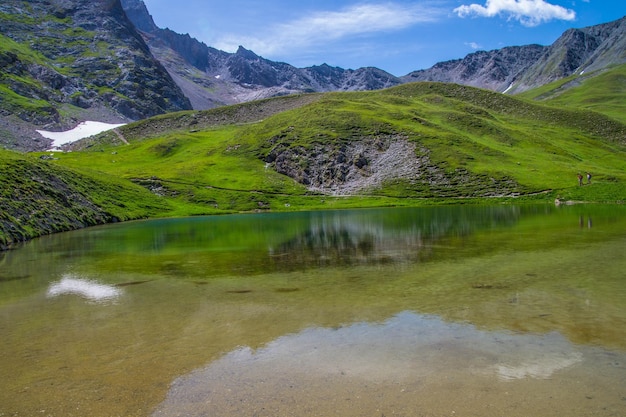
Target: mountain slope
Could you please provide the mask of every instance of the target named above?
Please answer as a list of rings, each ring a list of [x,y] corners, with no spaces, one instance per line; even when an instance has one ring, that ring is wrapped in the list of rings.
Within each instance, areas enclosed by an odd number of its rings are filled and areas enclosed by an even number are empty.
[[[481,51],[470,54],[461,59],[454,60],[438,63],[429,69],[415,71],[401,78],[405,82],[425,81],[448,82],[477,87],[502,92],[506,91],[519,78],[545,53],[546,47],[538,45],[528,45],[526,46],[513,46],[491,51]]]
[[[598,72],[586,71],[582,74],[578,73],[566,78],[520,94],[519,96],[543,102],[555,106],[592,110],[604,114],[622,122],[626,124],[626,64],[621,64]]]
[[[0,5],[0,127],[2,146],[19,149],[41,149],[47,147],[50,141],[42,140],[33,128],[56,130],[69,128],[86,119],[115,122],[135,120],[166,112],[192,108],[190,103],[159,62],[154,59],[144,41],[127,18],[118,0],[98,0],[94,1],[66,0],[62,2],[5,0]]]
[[[519,77],[515,81],[514,85],[510,92],[517,93],[529,90],[549,83],[553,81],[565,78],[576,73],[595,72],[602,70],[611,66],[626,63],[626,17],[616,21],[580,29],[570,29],[549,46],[541,57]]]
[[[130,19],[142,33],[153,54],[165,67],[190,99],[195,109],[205,109],[227,104],[232,104],[281,95],[306,92],[351,91],[369,90],[385,88],[402,83],[398,78],[377,68],[344,69],[324,65],[307,68],[297,68],[289,64],[265,59],[241,46],[236,53],[228,53],[209,47],[186,34],[182,35],[167,29],[158,28],[154,22],[142,0],[122,0],[122,4]]]
[[[0,150],[0,251],[17,243],[42,235],[81,228],[94,225],[152,216],[170,209],[167,203],[145,189],[111,175],[105,177],[60,167],[43,160],[8,151]]]
[[[208,46],[188,36],[157,28],[142,0],[101,0],[90,2],[79,0],[65,0],[57,2],[8,0],[0,4],[0,147],[22,150],[39,150],[48,148],[50,141],[40,136],[34,129],[55,130],[70,129],[83,120],[122,122],[183,109],[205,109],[264,98],[306,92],[377,90],[416,80],[435,80],[479,87],[512,94],[526,91],[552,81],[583,74],[587,78],[599,75],[607,68],[626,62],[625,18],[602,25],[568,31],[552,46],[527,45],[471,54],[462,59],[440,63],[427,70],[419,70],[399,79],[377,68],[342,69],[324,64],[307,68],[296,68],[288,64],[265,59],[242,47],[235,53],[227,53]],[[560,89],[570,88],[575,83],[562,83]]]
[[[192,102],[195,109],[211,108],[218,105],[243,102],[266,97],[304,92],[349,91],[375,90],[414,81],[431,81],[456,83],[512,94],[523,92],[572,75],[576,71],[598,71],[626,61],[626,17],[617,21],[585,28],[568,30],[551,46],[534,45],[513,46],[491,51],[479,51],[460,59],[439,63],[428,69],[415,71],[398,78],[376,68],[366,68],[347,70],[326,65],[298,69],[288,64],[267,60],[242,47],[234,55],[211,48],[186,35],[180,35],[168,29],[161,29],[156,26],[142,0],[121,0],[130,18],[142,32],[153,53],[164,65]]]
[[[416,83],[373,92],[327,93],[307,102],[288,97],[206,111],[162,116],[119,129],[131,145],[116,147],[115,170],[130,178],[168,182],[175,190],[178,183],[195,184],[195,196],[216,193],[215,189],[259,193],[295,193],[285,176],[297,183],[296,194],[349,195],[379,195],[399,197],[477,197],[512,196],[575,186],[575,171],[592,170],[599,180],[624,181],[626,126],[596,112],[566,110],[539,105],[500,94],[458,85],[435,83]],[[112,134],[103,134],[100,142],[87,141],[88,152],[73,152],[62,156],[60,161],[71,166],[110,169],[107,154],[113,145],[122,143]],[[274,112],[263,110],[280,102],[284,111]],[[221,119],[241,124],[225,125]],[[211,201],[223,201],[212,194]]]
[[[577,72],[602,70],[611,66],[626,63],[626,17],[616,21],[580,29],[569,29],[550,46],[531,45],[507,47],[496,50],[472,53],[461,59],[439,63],[428,69],[413,72],[401,78],[404,82],[419,81],[428,81],[451,82],[514,94],[529,90],[569,76]]]

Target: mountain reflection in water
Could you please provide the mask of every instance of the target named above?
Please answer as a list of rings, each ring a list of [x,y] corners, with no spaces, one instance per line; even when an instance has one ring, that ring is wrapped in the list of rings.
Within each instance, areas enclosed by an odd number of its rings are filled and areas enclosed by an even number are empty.
[[[401,263],[426,260],[433,256],[433,249],[440,248],[437,252],[442,255],[452,247],[463,247],[465,239],[479,231],[510,227],[516,224],[522,215],[546,210],[546,206],[523,207],[509,206],[483,206],[422,208],[418,210],[406,208],[292,213],[269,213],[258,215],[240,215],[158,220],[120,224],[98,229],[93,229],[59,237],[51,236],[48,245],[58,239],[60,245],[67,245],[67,238],[76,241],[69,256],[74,258],[106,255],[115,259],[116,268],[135,270],[137,260],[141,259],[143,269],[150,266],[152,261],[158,262],[160,267],[155,272],[172,276],[205,278],[233,273],[233,264],[237,274],[250,275],[319,267]]]

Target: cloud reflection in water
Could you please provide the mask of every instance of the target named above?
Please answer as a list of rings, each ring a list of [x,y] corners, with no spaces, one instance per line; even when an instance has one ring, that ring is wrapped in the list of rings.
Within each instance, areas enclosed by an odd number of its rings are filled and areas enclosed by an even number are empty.
[[[79,296],[95,302],[113,301],[123,294],[121,290],[111,285],[102,284],[89,280],[74,277],[73,275],[66,275],[59,281],[51,284],[47,291],[47,297],[56,297],[67,294],[71,294]]]
[[[446,322],[438,317],[421,315],[410,312],[403,312],[382,323],[359,323],[337,328],[308,328],[298,333],[281,337],[256,350],[246,347],[240,347],[208,365],[174,381],[166,400],[158,409],[157,415],[174,410],[183,410],[191,415],[201,410],[193,408],[200,404],[209,404],[236,394],[237,398],[254,398],[259,386],[274,386],[278,392],[284,389],[285,380],[289,386],[309,386],[347,378],[375,384],[414,383],[461,372],[471,378],[479,376],[504,381],[516,379],[544,379],[583,360],[583,354],[558,332],[542,335],[484,331],[471,325]]]

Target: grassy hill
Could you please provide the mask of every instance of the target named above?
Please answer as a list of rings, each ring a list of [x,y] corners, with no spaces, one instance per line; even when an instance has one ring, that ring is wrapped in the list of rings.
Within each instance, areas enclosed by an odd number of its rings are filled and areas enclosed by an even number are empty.
[[[601,113],[620,121],[626,124],[626,64],[612,67],[604,71],[579,74],[551,83],[540,88],[522,94],[518,97],[540,101],[549,105],[591,110]]]
[[[180,187],[194,187],[196,194],[215,194],[215,189],[304,196],[314,194],[306,182],[297,180],[304,171],[316,169],[314,153],[322,152],[324,161],[330,161],[327,171],[342,163],[341,158],[346,156],[345,148],[357,144],[384,147],[386,142],[405,142],[415,148],[414,158],[421,159],[422,168],[411,178],[390,176],[375,187],[348,194],[400,197],[487,197],[531,194],[548,190],[571,192],[576,188],[576,172],[591,171],[598,183],[615,183],[624,180],[626,133],[626,126],[598,113],[545,106],[496,93],[457,85],[433,83],[415,83],[375,92],[333,93],[317,96],[308,103],[295,105],[274,113],[263,113],[265,106],[274,105],[273,100],[231,107],[232,124],[202,124],[190,122],[190,117],[205,120],[226,110],[220,109],[196,113],[180,113],[158,117],[119,129],[130,144],[124,144],[111,132],[85,150],[61,155],[59,164],[113,173],[125,178],[168,182],[168,189],[184,196]],[[286,175],[278,175],[275,160],[286,155],[298,164]],[[263,114],[263,119],[253,123],[249,113]],[[334,194],[321,186],[315,192]],[[235,117],[235,109],[246,118]],[[328,175],[327,181],[338,180]],[[195,203],[197,195],[188,199]],[[172,125],[172,132],[163,131]]]
[[[534,102],[464,86],[436,83],[415,83],[373,92],[337,93],[285,97],[200,112],[180,112],[144,120],[75,144],[73,152],[55,154],[49,161],[13,154],[0,154],[5,198],[15,200],[9,189],[26,178],[22,193],[42,194],[63,200],[62,206],[75,202],[75,194],[91,201],[97,210],[82,217],[85,225],[116,219],[172,215],[192,215],[259,210],[289,210],[422,204],[477,201],[552,201],[557,197],[571,200],[617,202],[626,198],[626,125],[599,112],[543,105]],[[48,219],[57,208],[25,214],[18,220],[13,207],[2,208],[4,241],[15,234],[11,228],[42,217]],[[37,180],[36,171],[49,172],[77,191],[57,192],[50,179]],[[575,174],[590,171],[594,182],[579,188]],[[21,236],[41,234],[33,228],[22,227]],[[80,225],[62,223],[66,229]],[[45,232],[58,230],[49,226]]]
[[[18,242],[42,235],[112,222],[154,216],[171,210],[170,205],[147,190],[120,178],[87,171],[79,171],[55,165],[35,157],[14,152],[0,150],[0,249],[5,249]]]

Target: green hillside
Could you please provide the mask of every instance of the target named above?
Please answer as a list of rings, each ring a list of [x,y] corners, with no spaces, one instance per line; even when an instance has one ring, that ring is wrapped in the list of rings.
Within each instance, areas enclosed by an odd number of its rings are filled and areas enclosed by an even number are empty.
[[[28,94],[34,91],[39,92],[42,88],[41,83],[29,74],[24,71],[1,71],[0,76],[0,110],[8,112],[24,112],[29,116],[37,117],[43,115],[43,117],[53,116],[57,116],[58,113],[51,104],[40,98],[35,98],[38,94]],[[0,64],[3,69],[15,63],[23,63],[24,66],[34,64],[43,66],[47,64],[48,59],[28,46],[14,41],[8,37],[0,34]]]
[[[75,144],[72,152],[27,156],[6,152],[1,153],[2,240],[5,244],[41,234],[109,221],[154,216],[179,216],[262,210],[291,210],[494,201],[552,201],[556,199],[603,202],[622,202],[626,196],[626,125],[597,112],[549,106],[475,88],[439,83],[415,83],[379,91],[285,97],[200,112],[174,113],[144,120]],[[575,175],[589,171],[593,174],[592,184],[579,187]],[[59,219],[57,213],[67,213]]]
[[[404,141],[415,146],[415,157],[422,157],[423,171],[421,177],[389,179],[376,188],[366,189],[353,194],[368,196],[436,198],[515,196],[554,190],[549,199],[556,193],[583,198],[577,191],[576,172],[592,172],[597,183],[585,192],[601,192],[589,198],[615,200],[624,198],[608,190],[625,180],[626,126],[597,113],[543,106],[504,95],[457,85],[430,83],[415,83],[375,92],[329,93],[311,102],[270,116],[256,123],[236,123],[198,129],[197,124],[168,133],[154,134],[122,144],[111,132],[88,150],[60,155],[59,164],[95,170],[135,180],[150,181],[189,203],[215,206],[219,209],[279,208],[268,203],[279,195],[304,197],[314,195],[297,175],[315,168],[312,152],[324,152],[324,159],[331,162],[347,146],[359,143],[369,146],[377,141]],[[291,176],[278,174],[271,162],[277,154],[299,161]],[[189,113],[162,116],[142,122],[143,130],[152,133],[151,123],[167,126],[164,120],[189,117]],[[134,124],[121,129],[123,135],[130,131],[135,138],[141,138]],[[252,106],[257,112],[262,104],[254,103],[238,107]],[[209,115],[224,109],[196,113]],[[607,194],[603,196],[600,187],[606,187]]]
[[[171,210],[169,204],[143,188],[114,176],[81,172],[55,165],[40,159],[10,151],[0,151],[0,249],[5,249],[15,243],[42,235],[100,224],[154,216]]]
[[[536,100],[550,105],[592,110],[604,114],[622,122],[626,124],[626,63],[598,73],[589,73],[579,74],[551,83],[540,88],[523,93],[520,97]]]

